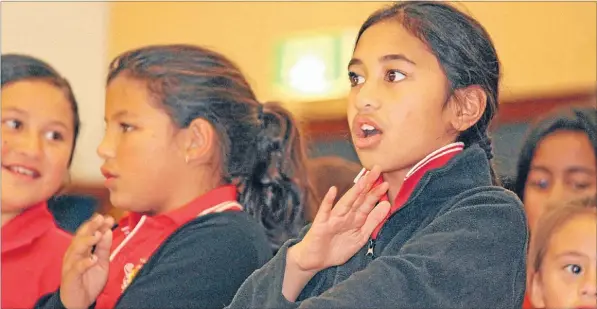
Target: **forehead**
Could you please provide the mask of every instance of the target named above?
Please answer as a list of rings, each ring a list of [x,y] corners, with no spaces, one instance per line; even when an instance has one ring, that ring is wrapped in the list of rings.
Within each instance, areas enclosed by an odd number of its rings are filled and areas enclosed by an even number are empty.
[[[123,111],[124,110],[138,114],[143,113],[152,113],[161,112],[161,110],[157,108],[157,103],[155,102],[155,98],[150,92],[148,88],[148,84],[144,81],[137,79],[128,77],[125,75],[120,75],[109,82],[106,91],[106,116]]]
[[[580,252],[593,259],[595,259],[597,254],[597,246],[596,242],[597,236],[597,214],[594,212],[589,212],[576,215],[570,218],[558,228],[553,233],[548,244],[548,255],[553,256],[566,252],[573,251]]]
[[[564,169],[568,166],[583,166],[594,171],[597,164],[596,162],[594,150],[588,137],[583,131],[559,130],[548,135],[543,139],[538,144],[533,157],[533,164],[539,164],[546,167],[550,167],[555,170],[560,169]]]
[[[25,80],[9,84],[2,87],[1,99],[2,110],[17,109],[26,113],[29,118],[44,122],[47,121],[60,122],[69,128],[73,128],[73,118],[72,109],[70,103],[63,90],[53,85],[49,82],[41,80]]]
[[[437,59],[426,44],[418,38],[406,30],[398,20],[386,20],[375,24],[367,29],[360,38],[356,46],[353,57],[360,59],[365,62],[372,61],[376,62],[379,57],[390,54],[401,54],[414,61],[418,66],[438,66],[439,64]]]

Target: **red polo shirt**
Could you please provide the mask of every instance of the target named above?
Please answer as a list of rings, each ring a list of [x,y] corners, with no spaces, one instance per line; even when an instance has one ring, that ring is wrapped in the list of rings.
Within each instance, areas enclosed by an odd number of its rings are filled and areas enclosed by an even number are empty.
[[[377,226],[372,235],[371,238],[375,240],[381,228],[393,213],[394,213],[404,205],[425,173],[429,171],[443,166],[452,158],[463,150],[464,144],[460,142],[456,142],[445,146],[433,152],[420,161],[408,172],[402,185],[391,207],[390,211],[384,220]],[[360,177],[361,177],[368,172],[364,168],[355,179],[354,182],[356,183]],[[384,181],[382,176],[375,182],[374,186],[380,185]],[[389,201],[387,194],[380,199],[380,201]]]
[[[45,294],[56,291],[60,284],[63,255],[70,244],[72,236],[57,227],[52,215],[48,210],[46,202],[44,202],[29,208],[7,223],[1,229],[1,291],[1,302],[2,308],[32,308],[38,298]]]
[[[237,186],[229,185],[217,188],[201,196],[182,207],[168,213],[153,216],[149,216],[133,213],[120,220],[118,228],[114,230],[110,261],[110,269],[107,284],[97,299],[96,308],[112,308],[122,293],[129,285],[137,273],[158,247],[173,233],[180,227],[199,216],[211,213],[227,211],[242,211],[242,207],[237,201]],[[176,276],[181,274],[172,274]]]

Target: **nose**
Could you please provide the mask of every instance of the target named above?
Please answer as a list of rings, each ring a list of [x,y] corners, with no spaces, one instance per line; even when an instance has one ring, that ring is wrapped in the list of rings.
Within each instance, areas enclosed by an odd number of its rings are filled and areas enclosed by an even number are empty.
[[[97,149],[97,152],[98,156],[104,160],[106,160],[110,158],[113,158],[115,154],[114,145],[114,139],[108,131],[106,131],[102,140]]]
[[[548,202],[557,202],[555,203],[562,201],[563,197],[564,199],[568,193],[565,187],[564,181],[563,180],[559,180],[554,183],[549,193]]]
[[[355,98],[355,107],[360,111],[371,111],[380,108],[381,104],[380,99],[379,101],[380,91],[374,81],[366,81],[358,88]]]
[[[33,131],[29,130],[30,131],[19,132],[21,133],[12,136],[3,141],[3,148],[6,147],[10,149],[15,152],[30,158],[36,159],[40,157],[43,152],[44,145],[43,140],[40,135]]]

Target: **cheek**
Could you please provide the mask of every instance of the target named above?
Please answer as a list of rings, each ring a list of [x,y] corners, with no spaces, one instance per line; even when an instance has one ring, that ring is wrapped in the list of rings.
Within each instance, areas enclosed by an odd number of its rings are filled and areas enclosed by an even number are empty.
[[[525,210],[531,230],[533,230],[536,222],[542,213],[543,209],[542,205],[544,204],[544,199],[542,195],[537,193],[530,190],[526,190],[524,197],[524,204]]]
[[[47,157],[47,181],[51,187],[60,187],[63,183],[68,173],[68,163],[70,156],[70,147],[61,147],[58,149],[52,149],[48,151],[46,155]]]
[[[117,147],[116,156],[117,170],[133,177],[139,181],[149,181],[149,178],[153,179],[152,175],[158,175],[169,172],[167,170],[172,160],[171,155],[171,148],[165,139],[155,135],[142,133],[142,134],[128,136],[120,141]]]
[[[546,307],[555,309],[560,308],[571,308],[575,304],[576,296],[576,286],[573,284],[566,283],[553,272],[547,279],[544,285],[544,293],[546,301]]]
[[[9,153],[10,151],[10,147],[11,141],[10,134],[2,130],[2,136],[1,153],[3,156]]]

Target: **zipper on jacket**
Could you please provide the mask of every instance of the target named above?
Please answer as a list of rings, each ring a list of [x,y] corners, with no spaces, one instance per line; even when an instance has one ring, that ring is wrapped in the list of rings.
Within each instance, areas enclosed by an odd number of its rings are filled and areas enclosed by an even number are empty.
[[[375,240],[370,238],[369,241],[368,247],[367,249],[366,256],[373,257],[374,253]]]

